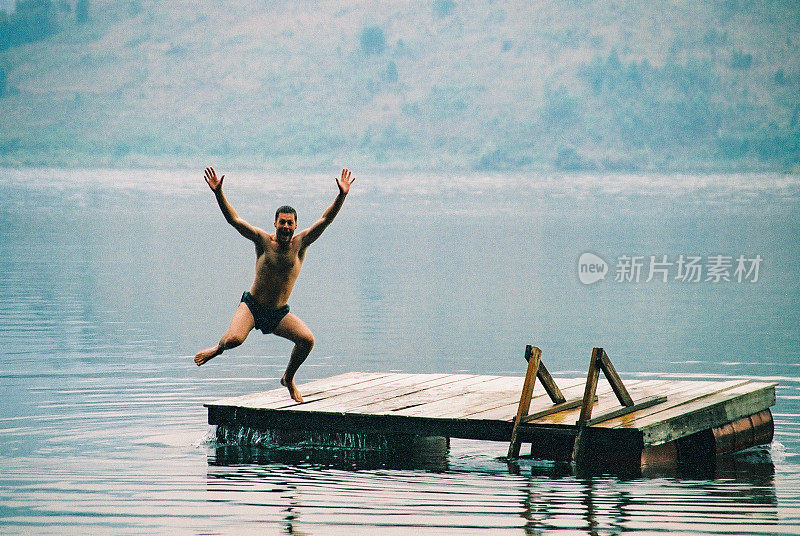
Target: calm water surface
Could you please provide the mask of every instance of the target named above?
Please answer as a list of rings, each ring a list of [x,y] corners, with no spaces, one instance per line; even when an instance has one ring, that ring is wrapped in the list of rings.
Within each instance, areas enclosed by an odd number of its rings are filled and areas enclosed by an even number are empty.
[[[623,475],[575,476],[569,467],[527,460],[511,466],[503,460],[505,444],[453,440],[448,453],[408,460],[377,452],[285,450],[215,442],[202,402],[276,387],[291,345],[254,332],[243,346],[198,369],[190,361],[195,351],[218,340],[253,275],[253,247],[225,223],[199,172],[9,169],[0,174],[0,531],[5,534],[407,534],[411,531],[428,534],[799,534],[800,523],[800,179],[776,175],[692,176],[474,176],[464,177],[360,176],[338,219],[310,250],[290,305],[314,330],[318,344],[297,378],[303,382],[352,370],[522,375],[524,344],[540,345],[546,365],[560,377],[584,375],[592,346],[604,346],[625,378],[755,379],[778,382],[775,443],[724,459],[714,468],[685,468],[633,477]],[[317,218],[336,195],[332,176],[283,176],[227,171],[226,193],[242,217],[269,229],[275,207],[288,202],[298,208],[301,228]],[[714,256],[732,257],[728,281],[679,281],[676,263],[681,255],[709,264]],[[606,279],[587,286],[578,280],[578,258],[590,251],[610,266]],[[625,257],[642,257],[640,281],[614,281]],[[758,276],[736,281],[737,257],[761,260]],[[665,283],[659,275],[646,282],[652,256],[661,261],[671,262]]]

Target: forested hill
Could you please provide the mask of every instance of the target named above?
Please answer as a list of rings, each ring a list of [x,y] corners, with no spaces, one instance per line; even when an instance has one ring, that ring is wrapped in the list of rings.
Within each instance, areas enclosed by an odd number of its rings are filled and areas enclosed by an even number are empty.
[[[342,164],[361,169],[472,170],[800,170],[800,3],[794,0],[521,1],[517,2],[452,0],[375,2],[271,1],[160,2],[140,0],[24,0],[11,10],[12,1],[2,0],[10,13],[0,15],[0,165],[133,166],[201,166],[207,164],[262,168],[325,169]]]

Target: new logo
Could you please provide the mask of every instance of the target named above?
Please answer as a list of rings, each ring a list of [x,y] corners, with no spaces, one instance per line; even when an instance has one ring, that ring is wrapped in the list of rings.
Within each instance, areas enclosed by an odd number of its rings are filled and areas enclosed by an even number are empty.
[[[604,279],[608,271],[608,264],[600,257],[592,253],[586,252],[579,257],[578,264],[578,276],[581,283],[588,285],[595,283],[600,280]]]

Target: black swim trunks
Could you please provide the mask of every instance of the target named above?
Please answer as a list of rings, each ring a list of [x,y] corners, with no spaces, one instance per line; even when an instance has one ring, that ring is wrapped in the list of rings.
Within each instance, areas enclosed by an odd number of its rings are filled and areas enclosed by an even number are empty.
[[[268,334],[274,332],[280,322],[289,312],[289,305],[287,304],[276,309],[269,309],[259,304],[255,300],[249,291],[245,291],[242,296],[241,301],[247,305],[251,312],[254,318],[255,328],[261,330],[264,334]]]

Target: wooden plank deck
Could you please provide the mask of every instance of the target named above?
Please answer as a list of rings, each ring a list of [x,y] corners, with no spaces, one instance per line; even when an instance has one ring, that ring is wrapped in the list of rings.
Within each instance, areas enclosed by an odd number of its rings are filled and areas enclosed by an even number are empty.
[[[423,435],[501,441],[509,441],[525,378],[460,374],[416,374],[352,372],[310,382],[299,386],[305,402],[298,405],[289,398],[285,388],[219,400],[206,405],[211,425],[241,426],[258,429],[283,429],[336,432]],[[667,397],[662,403],[592,425],[591,432],[610,444],[626,443],[641,450],[726,424],[769,408],[775,401],[775,384],[742,380],[714,381],[630,380],[624,382],[634,401],[654,396]],[[541,417],[521,426],[519,432],[523,442],[560,441],[562,451],[573,438],[581,408],[577,407]],[[601,415],[620,406],[607,380],[600,378],[593,415]],[[528,414],[534,415],[551,407],[553,403],[540,385],[536,385]],[[562,379],[556,381],[568,400],[582,395],[585,378]]]

